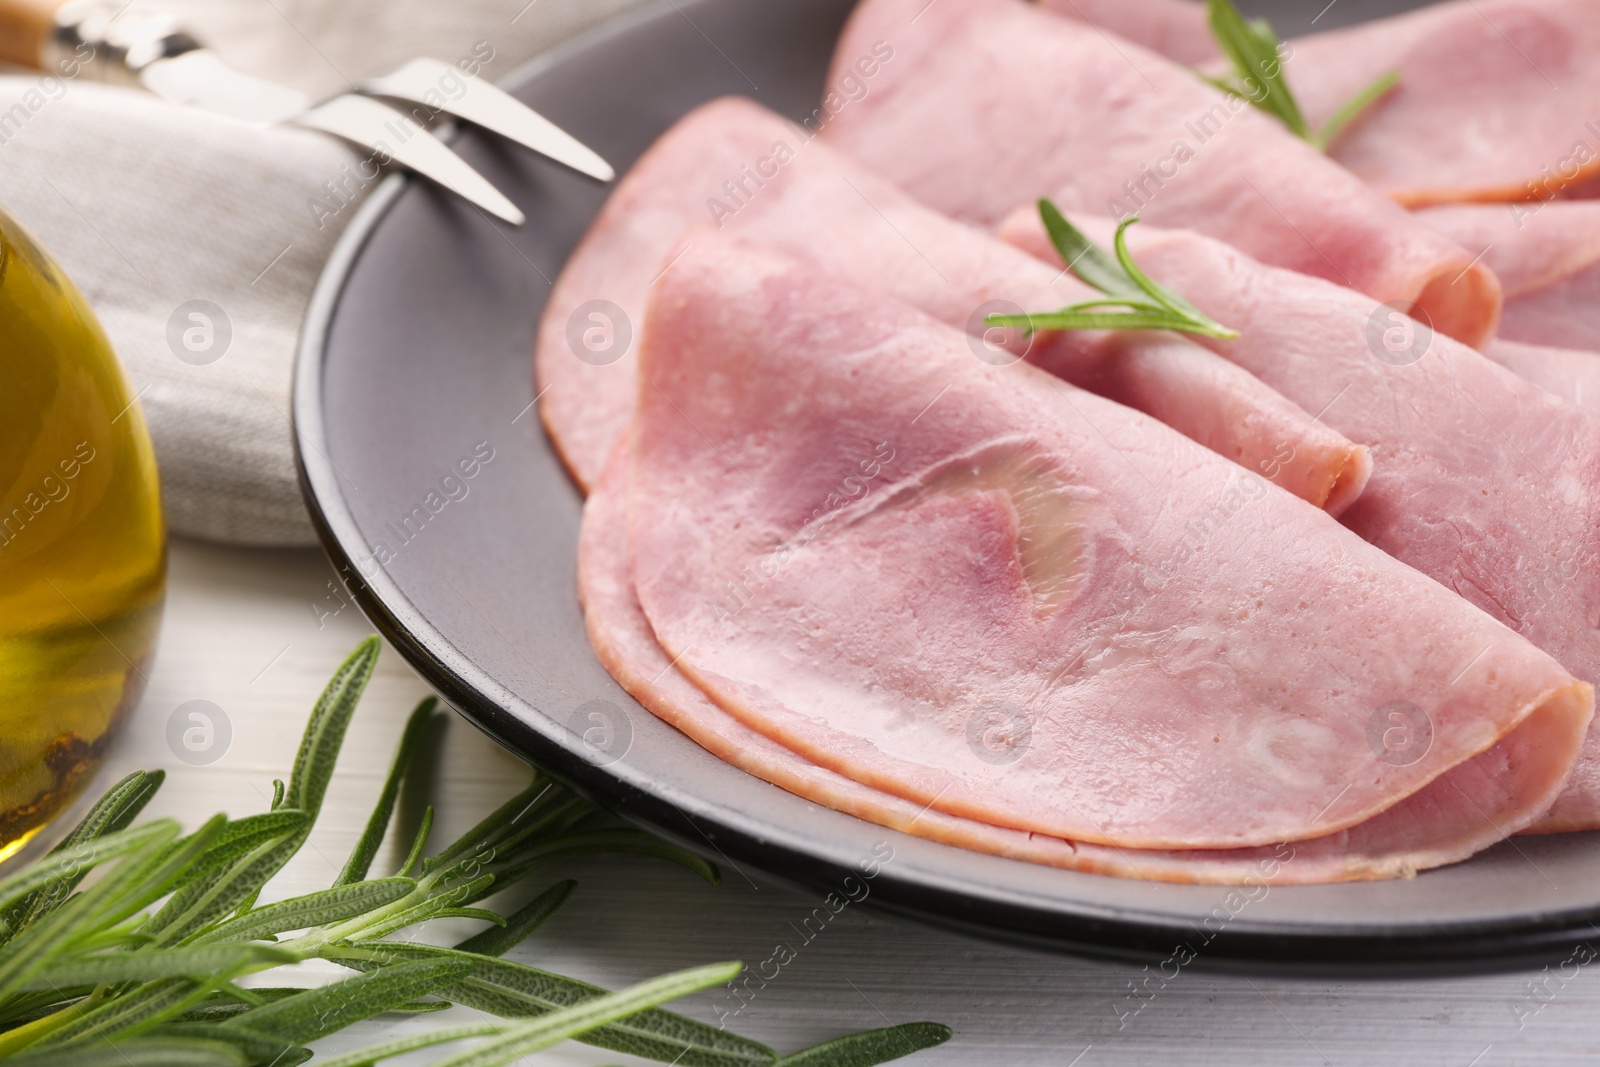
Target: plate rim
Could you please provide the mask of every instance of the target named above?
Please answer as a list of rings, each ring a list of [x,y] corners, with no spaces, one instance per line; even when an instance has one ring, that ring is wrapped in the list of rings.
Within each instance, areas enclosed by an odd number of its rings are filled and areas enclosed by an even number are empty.
[[[661,795],[609,768],[595,765],[559,742],[555,718],[517,696],[459,650],[410,600],[381,564],[369,576],[355,560],[365,540],[339,484],[341,477],[327,452],[326,416],[321,391],[330,331],[341,297],[366,245],[414,178],[398,171],[385,177],[352,216],[317,279],[298,336],[292,380],[291,420],[298,484],[321,545],[371,624],[462,717],[519,758],[534,763],[608,810],[713,860],[729,861],[727,849],[777,880],[813,891],[835,885],[849,863],[771,827],[738,826],[707,812],[693,795]],[[1535,916],[1416,924],[1402,931],[1375,925],[1333,924],[1310,932],[1297,923],[1235,916],[1190,965],[1209,971],[1382,978],[1514,970],[1572,949],[1600,931],[1600,904]],[[878,877],[871,907],[978,938],[1102,959],[1150,963],[1166,958],[1196,931],[1165,916],[1131,907],[1116,911],[1088,901],[1069,909],[1002,886],[983,886],[984,895],[956,889],[885,866]],[[601,22],[519,66],[496,83],[509,93],[615,38],[713,0],[652,0]],[[521,707],[551,722],[552,734],[543,734],[515,710]],[[716,833],[708,835],[683,808],[687,806]],[[976,908],[992,909],[987,921],[970,917]],[[701,841],[674,824],[698,830]]]

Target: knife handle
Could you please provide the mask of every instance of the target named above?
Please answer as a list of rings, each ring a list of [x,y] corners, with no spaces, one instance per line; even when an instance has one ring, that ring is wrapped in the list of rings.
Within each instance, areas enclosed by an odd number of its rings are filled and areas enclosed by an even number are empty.
[[[76,77],[80,70],[94,80],[136,85],[138,73],[150,63],[196,49],[201,45],[167,16],[124,12],[128,4],[119,0],[0,0],[0,59],[67,77]]]
[[[0,61],[36,69],[43,68],[45,47],[55,34],[56,14],[66,0],[0,0]]]

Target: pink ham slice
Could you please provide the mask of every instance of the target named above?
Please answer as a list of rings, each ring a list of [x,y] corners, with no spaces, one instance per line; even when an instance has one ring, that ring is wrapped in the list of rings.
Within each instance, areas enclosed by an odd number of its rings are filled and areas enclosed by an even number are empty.
[[[1491,749],[1447,773],[1382,814],[1351,829],[1319,838],[1268,847],[1204,851],[1138,851],[1070,841],[962,819],[862,784],[810,762],[734,718],[679,672],[657,641],[635,594],[627,545],[627,449],[621,443],[586,505],[579,555],[579,581],[589,635],[599,658],[623,687],[651,711],[722,760],[807,799],[881,825],[951,845],[1034,863],[1094,873],[1163,881],[1222,884],[1300,884],[1399,877],[1464,858],[1515,830],[1545,803],[1545,797],[1520,796],[1526,767],[1548,758],[1516,748],[1535,735],[1523,727]]]
[[[1407,207],[1466,201],[1534,200],[1578,193],[1600,176],[1600,130],[1592,104],[1600,92],[1600,1],[1583,0],[1460,0],[1369,23],[1298,39],[1286,69],[1309,121],[1317,126],[1362,87],[1387,70],[1400,69],[1404,82],[1333,146],[1333,158]]]
[[[860,284],[883,289],[958,328],[982,331],[980,308],[1003,298],[1011,311],[1049,310],[1096,295],[1081,284],[992,238],[919,206],[890,184],[819,143],[806,143],[803,131],[750,101],[730,98],[706,104],[679,121],[633,168],[567,264],[545,313],[536,357],[543,416],[569,466],[585,486],[591,482],[628,417],[637,381],[631,353],[617,364],[581,359],[568,334],[575,310],[609,298],[635,324],[642,322],[646,290],[683,234],[714,219],[722,227]],[[1162,333],[1056,332],[1018,346],[1035,364],[1102,395],[1142,410],[1336,515],[1359,495],[1371,467],[1366,454],[1230,362],[1185,339]],[[974,358],[1014,359],[974,341]]]
[[[1290,85],[1314,129],[1359,91],[1388,70],[1402,71],[1403,83],[1341,136],[1329,152],[1334,159],[1407,206],[1476,201],[1546,200],[1559,195],[1587,194],[1600,176],[1600,128],[1590,104],[1600,93],[1600,2],[1591,0],[1462,0],[1292,40],[1285,67]],[[1202,4],[1173,0],[1041,0],[1046,9],[1120,35],[1175,60],[1214,71],[1221,68]]]
[[[1600,352],[1600,201],[1556,201],[1547,203],[1502,205],[1456,205],[1423,210],[1416,216],[1476,255],[1499,276],[1506,295],[1498,336],[1532,344]]]
[[[1349,830],[1287,845],[1207,851],[1143,851],[1079,843],[962,819],[869,787],[808,761],[722,710],[669,661],[637,601],[627,545],[627,443],[618,448],[585,508],[577,574],[590,640],[612,676],[643,705],[722,760],[823,806],[941,843],[1055,867],[1127,878],[1196,883],[1292,885],[1402,877],[1469,856],[1514,830],[1544,801],[1517,797],[1522,783],[1506,766],[1521,766],[1526,754],[1514,748],[1531,734],[1522,728],[1387,811]]]
[[[1600,354],[1498,339],[1489,342],[1483,349],[1485,355],[1504,366],[1520,377],[1593,416],[1600,416]]]
[[[1054,14],[1085,23],[1182,64],[1196,67],[1210,65],[1220,56],[1208,24],[1204,3],[1193,0],[1036,0],[1039,7]]]
[[[1319,836],[1363,823],[1516,731],[1533,731],[1506,765],[1525,819],[1560,788],[1592,711],[1592,690],[1510,631],[1299,501],[1149,419],[1021,364],[998,368],[973,359],[963,335],[911,309],[732,240],[699,239],[655,285],[647,317],[629,475],[629,531],[638,601],[668,658],[727,712],[810,761],[874,788],[961,818],[1078,841],[1152,849],[1234,848]],[[1413,762],[1379,760],[1370,738],[1396,715],[1432,722],[1427,752]],[[1002,743],[981,744],[998,719]]]
[[[1600,567],[1600,422],[1465,346],[1422,332],[1367,298],[1313,278],[1261,265],[1222,243],[1183,231],[1133,233],[1130,247],[1145,268],[1210,314],[1234,323],[1244,336],[1213,346],[1292,398],[1320,409],[1325,422],[1372,449],[1375,471],[1363,496],[1342,518],[1363,537],[1452,589],[1557,658],[1579,678],[1600,679]],[[1572,796],[1563,798],[1564,828],[1600,826],[1600,737],[1588,740]],[[1038,254],[1052,256],[1036,218],[1020,211],[1005,228],[1006,237]]]
[[[1069,209],[1097,215],[1138,213],[1155,225],[1191,227],[1229,242],[1264,261],[1324,278],[1408,308],[1416,305],[1441,331],[1475,345],[1493,334],[1500,298],[1495,277],[1457,245],[1417,222],[1386,198],[1254,109],[1203,84],[1194,74],[1147,50],[1013,0],[865,0],[849,22],[834,55],[837,72],[879,43],[893,49],[865,97],[835,114],[823,134],[930,206],[971,223],[995,225],[1012,209],[1047,194]]]

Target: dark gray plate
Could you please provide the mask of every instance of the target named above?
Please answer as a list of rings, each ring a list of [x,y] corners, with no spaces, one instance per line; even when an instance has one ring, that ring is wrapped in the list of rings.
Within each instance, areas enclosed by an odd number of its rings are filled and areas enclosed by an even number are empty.
[[[303,481],[326,546],[374,623],[464,715],[514,751],[560,774],[609,808],[724,862],[748,864],[820,891],[836,890],[863,859],[894,851],[871,885],[871,900],[883,907],[982,935],[1095,954],[1162,960],[1187,944],[1203,965],[1380,973],[1493,966],[1551,956],[1592,933],[1600,911],[1600,849],[1591,835],[1515,840],[1459,865],[1402,882],[1273,889],[1243,903],[1224,889],[1140,883],[1037,867],[907,837],[806,802],[716,760],[644,711],[616,686],[590,652],[575,595],[574,557],[581,502],[541,432],[532,404],[531,357],[535,325],[554,277],[607,190],[528,153],[467,131],[455,146],[530,216],[525,229],[508,229],[426,184],[392,177],[364,207],[339,245],[312,301],[297,371],[295,403]],[[819,99],[827,56],[850,0],[676,0],[609,25],[521,71],[510,83],[515,93],[624,168],[679,115],[712,96],[738,91],[799,118]],[[457,466],[476,449],[493,457],[466,480]],[[1299,30],[1319,5],[1297,5],[1281,26]],[[1374,13],[1348,0],[1323,21]]]

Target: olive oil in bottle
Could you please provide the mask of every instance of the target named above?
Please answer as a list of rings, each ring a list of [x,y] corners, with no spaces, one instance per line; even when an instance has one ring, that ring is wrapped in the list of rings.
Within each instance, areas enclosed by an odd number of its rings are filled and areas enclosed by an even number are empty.
[[[67,277],[13,220],[0,211],[0,860],[14,853],[72,801],[94,775],[120,720],[141,694],[159,625],[165,578],[165,539],[155,463],[143,418],[104,334],[86,303]]]

